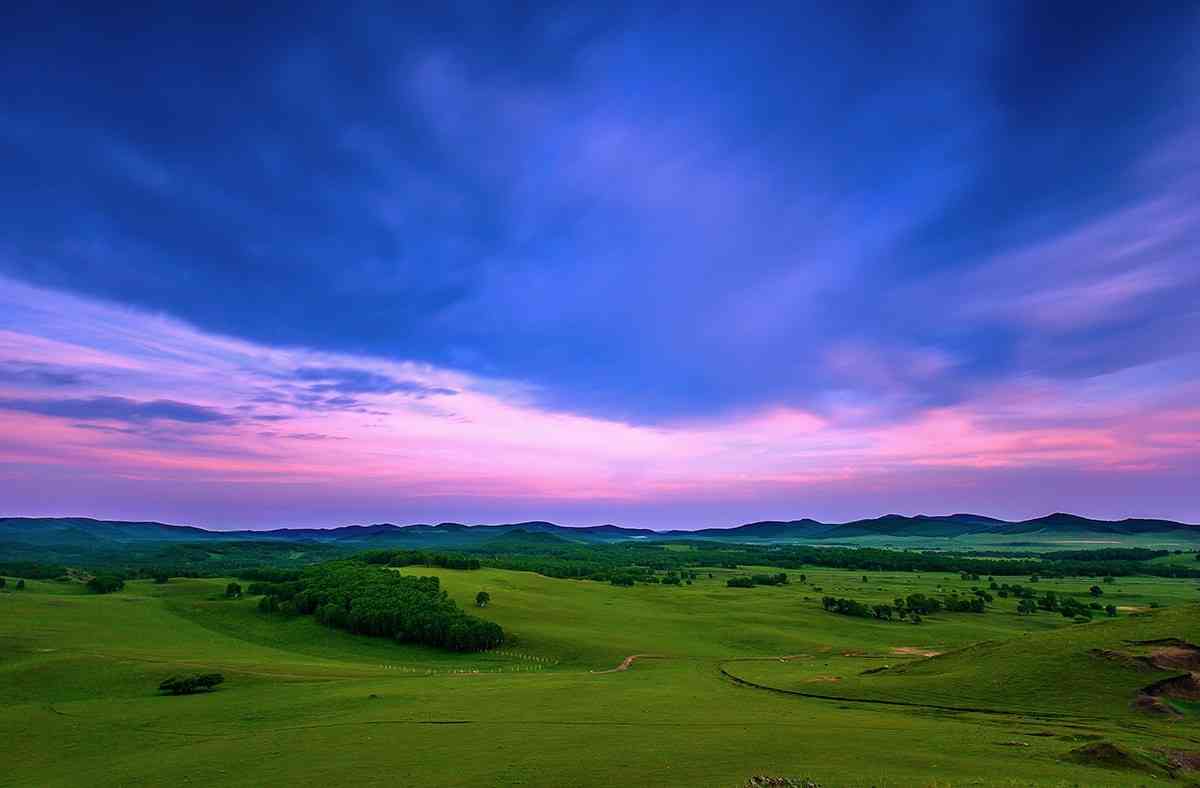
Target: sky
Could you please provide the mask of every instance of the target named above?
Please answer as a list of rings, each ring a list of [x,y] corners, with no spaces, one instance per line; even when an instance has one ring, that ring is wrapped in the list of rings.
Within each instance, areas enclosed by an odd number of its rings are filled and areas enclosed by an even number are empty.
[[[885,514],[972,512],[1017,520],[1062,510],[1095,517],[1156,516],[1200,523],[1200,32],[1200,3],[1060,3],[471,4],[294,3],[285,16],[242,4],[163,4],[153,11],[35,3],[7,15],[0,71],[0,514],[159,520],[221,529],[392,523],[554,521],[685,529],[804,517],[836,522]]]

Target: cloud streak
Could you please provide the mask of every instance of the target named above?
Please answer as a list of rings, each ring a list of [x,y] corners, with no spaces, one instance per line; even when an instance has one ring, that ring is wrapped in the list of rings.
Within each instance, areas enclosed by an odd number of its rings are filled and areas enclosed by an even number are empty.
[[[10,383],[0,385],[0,467],[14,492],[7,501],[25,513],[79,511],[128,516],[164,516],[193,506],[190,521],[267,526],[281,524],[271,512],[292,511],[291,524],[329,524],[323,517],[407,520],[429,514],[434,518],[507,519],[522,511],[584,522],[617,520],[700,527],[731,517],[811,515],[831,518],[869,514],[913,489],[936,490],[949,509],[985,508],[991,478],[1034,473],[1106,478],[1109,485],[1139,485],[1144,477],[1170,478],[1195,467],[1200,453],[1200,387],[1194,366],[1165,361],[1066,385],[1051,378],[1017,380],[972,392],[964,401],[907,408],[880,419],[873,404],[844,399],[822,410],[774,406],[733,416],[668,426],[645,425],[547,408],[529,383],[491,379],[424,365],[300,350],[280,350],[212,336],[167,319],[0,279],[0,307],[24,304],[23,328],[0,324],[14,338],[24,331],[29,345],[56,351],[44,363],[66,366],[89,358],[93,375],[76,397],[43,397]],[[845,347],[830,362],[845,376],[893,389],[948,372],[955,362],[936,353],[919,354],[898,365],[861,347]],[[333,384],[353,390],[355,408],[311,408],[286,397],[261,398],[283,379],[303,386]],[[1005,506],[987,506],[992,514],[1036,514],[1016,490]],[[1166,507],[1146,502],[1152,513],[1196,520],[1197,512],[1186,503]],[[113,486],[62,484],[64,478],[90,479],[101,469]],[[194,489],[222,489],[208,505],[193,499]],[[1083,496],[1061,508],[1089,509]],[[299,499],[313,504],[310,510],[293,510]]]

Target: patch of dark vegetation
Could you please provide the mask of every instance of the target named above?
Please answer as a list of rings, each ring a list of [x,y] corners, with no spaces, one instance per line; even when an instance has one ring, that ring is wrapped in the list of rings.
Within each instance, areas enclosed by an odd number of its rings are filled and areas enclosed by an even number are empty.
[[[894,619],[907,620],[914,624],[920,624],[923,616],[941,611],[954,612],[985,613],[987,602],[992,601],[992,597],[985,592],[978,592],[972,596],[964,597],[954,592],[941,598],[929,597],[920,593],[911,594],[906,598],[895,597],[892,605],[882,604],[867,604],[851,599],[824,596],[822,600],[822,606],[825,610],[841,615],[890,621]]]
[[[438,578],[405,576],[385,568],[352,561],[335,561],[309,568],[298,580],[279,583],[256,583],[248,587],[247,593],[264,595],[258,604],[260,612],[284,615],[311,614],[322,624],[359,634],[393,638],[398,641],[424,644],[453,651],[481,651],[496,647],[503,642],[504,634],[499,625],[467,614],[441,589]]]
[[[420,566],[467,570],[476,570],[482,567],[479,559],[459,554],[432,552],[417,550],[375,550],[354,556],[365,563],[397,567],[410,566]]]
[[[1042,560],[1057,561],[1093,562],[1102,561],[1148,561],[1170,555],[1170,551],[1141,548],[1093,548],[1095,549],[1051,551],[1041,554]]]
[[[123,589],[125,583],[124,578],[118,575],[110,574],[100,574],[93,577],[87,581],[86,586],[87,590],[93,593],[100,594],[112,593]]]
[[[219,673],[211,673],[207,674],[197,674],[185,676],[172,676],[161,682],[158,688],[160,692],[172,695],[187,695],[213,691],[216,686],[224,682],[224,676]]]
[[[1117,744],[1105,741],[1100,741],[1070,750],[1062,759],[1076,764],[1121,771],[1136,772],[1147,774],[1170,776],[1168,770],[1154,761]]]
[[[757,574],[749,576],[738,576],[728,579],[726,583],[727,587],[749,588],[760,585],[767,586],[775,586],[788,584],[788,577],[786,573],[779,573],[775,574]]]
[[[9,561],[0,563],[0,575],[31,579],[52,580],[61,578],[67,574],[67,568],[60,565],[39,563],[30,561]],[[4,546],[0,546],[1,551]]]
[[[745,784],[744,788],[821,788],[821,784],[806,778],[800,778],[796,779],[784,777],[757,775],[749,778]]]

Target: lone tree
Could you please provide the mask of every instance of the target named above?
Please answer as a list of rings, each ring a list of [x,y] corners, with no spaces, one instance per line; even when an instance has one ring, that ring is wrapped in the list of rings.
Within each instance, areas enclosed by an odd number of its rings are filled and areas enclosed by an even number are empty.
[[[225,596],[231,598],[240,598],[242,594],[242,587],[236,582],[230,582],[225,589]]]
[[[1115,605],[1111,604],[1105,606],[1105,612],[1108,617],[1116,617],[1118,611]]]
[[[15,589],[19,591],[24,590],[26,586],[24,579],[18,579],[15,585]]]
[[[2,589],[6,586],[7,582],[7,581],[4,577],[0,577],[0,589]]]
[[[165,572],[160,571],[155,573],[154,578],[154,584],[166,584],[169,580],[169,575]]]
[[[487,606],[491,598],[489,593],[485,591],[479,591],[475,598],[475,603],[477,607],[482,608]]]
[[[1092,585],[1089,590],[1090,594],[1094,597],[1098,597],[1103,595],[1103,591],[1101,587],[1097,585]]]

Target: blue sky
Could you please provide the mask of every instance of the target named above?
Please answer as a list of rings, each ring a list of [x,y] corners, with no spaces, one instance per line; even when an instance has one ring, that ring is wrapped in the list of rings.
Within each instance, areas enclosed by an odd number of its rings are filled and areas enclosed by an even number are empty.
[[[135,13],[47,4],[15,13],[0,73],[10,90],[0,122],[4,218],[0,270],[10,303],[33,304],[24,323],[11,312],[0,327],[43,340],[69,330],[51,304],[94,310],[99,322],[69,327],[71,343],[98,351],[121,343],[113,334],[170,320],[171,334],[295,354],[282,407],[333,392],[373,413],[389,412],[371,397],[421,404],[467,389],[536,411],[654,431],[728,430],[778,412],[801,413],[845,434],[861,430],[861,461],[888,483],[877,496],[819,481],[779,483],[761,495],[735,491],[718,503],[648,491],[634,503],[613,497],[612,465],[580,467],[576,481],[600,490],[586,505],[546,495],[527,506],[490,493],[485,506],[467,482],[435,505],[495,519],[526,508],[582,519],[687,525],[702,513],[853,516],[904,506],[945,512],[959,472],[976,492],[953,503],[1012,501],[1010,514],[1036,513],[1046,469],[1080,476],[1058,508],[1085,508],[1100,480],[1077,457],[1018,461],[981,478],[978,457],[938,463],[944,479],[900,500],[894,491],[912,463],[874,468],[892,432],[960,412],[993,430],[1109,429],[1109,455],[1129,460],[1127,496],[1097,507],[1099,514],[1159,513],[1200,519],[1180,482],[1196,470],[1196,429],[1188,408],[1200,380],[1199,147],[1199,4],[1076,4],[1061,2],[680,6],[442,4],[420,9],[381,4],[293,5],[285,16],[235,5],[171,5]],[[64,419],[84,408],[101,427],[141,429],[173,413],[230,413],[261,400],[211,401],[198,390],[203,364],[185,388],[86,375],[61,349],[0,359],[6,412],[14,419]],[[50,500],[53,473],[35,444],[5,455],[27,511],[99,508],[111,514],[154,514],[154,506],[129,502],[167,493],[147,480],[121,500]],[[765,481],[796,470],[785,446],[721,460]],[[1126,437],[1171,413],[1170,454],[1147,459]],[[399,519],[425,511],[421,485],[352,516]],[[238,523],[267,522],[249,503],[219,509]],[[169,515],[203,521],[213,509],[164,506]],[[221,417],[188,422],[197,430],[237,429]],[[1025,405],[1030,390],[1054,399],[1054,405]],[[379,364],[428,371],[408,379]]]

